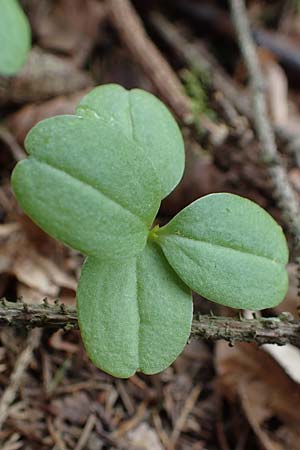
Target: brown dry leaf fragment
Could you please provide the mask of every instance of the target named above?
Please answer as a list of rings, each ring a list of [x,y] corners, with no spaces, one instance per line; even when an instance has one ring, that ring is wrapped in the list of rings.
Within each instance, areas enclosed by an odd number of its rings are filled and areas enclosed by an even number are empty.
[[[78,347],[77,345],[67,341],[63,339],[64,335],[64,331],[63,330],[59,330],[54,333],[53,334],[49,340],[49,342],[52,348],[56,350],[63,351],[64,351],[70,354],[73,354],[78,352]]]
[[[29,287],[21,282],[17,282],[17,294],[18,298],[23,298],[25,303],[32,304],[39,304],[42,302],[44,295],[39,290]],[[48,295],[47,296],[47,300],[51,302],[55,301],[55,297]]]
[[[42,292],[37,289],[31,288],[19,281],[16,286],[17,290],[17,298],[21,298],[25,300],[23,301],[30,304],[40,304],[45,296]],[[59,305],[63,304],[67,306],[75,306],[75,290],[71,291],[68,289],[61,288],[59,294]],[[57,300],[57,296],[47,295],[47,300],[49,304],[53,304]]]
[[[188,344],[181,355],[177,359],[173,364],[176,372],[176,376],[184,374],[189,374],[190,378],[188,385],[191,386],[192,382],[192,378],[196,377],[200,367],[204,367],[208,369],[213,366],[213,356],[209,348],[204,341],[192,339]]]
[[[15,234],[20,229],[20,225],[15,222],[13,223],[8,223],[0,226],[0,274],[2,273],[9,272],[11,268],[13,257],[15,253],[15,245],[12,241],[11,236]]]
[[[87,444],[92,433],[92,431],[96,424],[97,420],[96,415],[92,413],[88,418],[85,425],[83,429],[80,437],[78,441],[74,450],[82,450],[86,448],[86,444]]]
[[[268,354],[264,351],[251,344],[239,344],[232,348],[220,341],[217,345],[216,358],[216,365],[221,391],[226,398],[234,404],[239,399],[251,426],[266,450],[299,450],[300,434],[300,411],[299,407],[300,397],[300,385],[291,379],[280,365]],[[275,422],[277,426],[272,426]]]
[[[290,263],[287,268],[289,276],[289,286],[288,291],[285,298],[283,302],[278,305],[274,310],[278,313],[287,312],[291,313],[294,317],[298,317],[298,311],[300,304],[300,298],[298,294],[298,280],[299,276],[298,272],[298,268],[296,264]]]
[[[13,433],[5,443],[3,443],[1,449],[4,450],[17,450],[23,447],[24,443],[22,439],[21,441],[21,437],[20,434],[16,433]]]
[[[286,75],[284,71],[274,58],[267,53],[267,57],[261,58],[263,73],[265,78],[267,99],[269,108],[270,115],[275,126],[285,126],[287,123],[289,118],[288,103],[288,84]]]
[[[65,95],[73,93],[93,85],[93,83],[88,73],[77,68],[69,59],[46,53],[38,48],[33,48],[30,54],[27,62],[23,69],[14,77],[10,78],[0,78],[0,105],[4,105],[8,103],[20,103],[41,101],[61,95]]]
[[[61,287],[65,287],[76,290],[77,283],[74,279],[65,273],[52,261],[40,255],[31,248],[27,251],[23,248],[24,253],[19,253],[15,259],[11,271],[19,280],[28,286],[38,290],[45,295],[57,296]]]
[[[186,399],[187,398],[192,387],[193,382],[192,378],[189,373],[181,373],[174,376],[172,381],[165,386],[163,390],[164,394],[164,407],[166,412],[170,418],[174,427],[178,418],[179,418]]]
[[[187,397],[185,401],[180,414],[176,421],[175,425],[169,440],[168,450],[172,450],[175,447],[180,435],[184,429],[190,413],[193,409],[200,393],[202,386],[198,383],[191,391]]]
[[[224,190],[224,175],[216,167],[210,155],[206,154],[205,153],[198,144],[189,142],[188,152],[187,150],[185,169],[183,177],[180,183],[176,188],[162,203],[161,210],[160,209],[161,214],[168,216],[172,216],[192,202],[202,196],[210,193]]]
[[[126,436],[128,444],[134,448],[138,448],[142,450],[163,450],[163,447],[155,430],[146,423],[142,422],[138,427],[133,430],[129,431]]]
[[[284,450],[280,443],[278,443],[267,435],[267,433],[263,430],[261,425],[269,419],[269,414],[268,410],[261,405],[263,401],[268,401],[265,395],[264,386],[259,382],[252,381],[247,387],[245,381],[240,384],[239,388],[239,392],[244,410],[251,426],[265,448],[265,450]]]
[[[133,417],[120,423],[118,427],[115,431],[112,432],[111,437],[114,439],[120,439],[125,435],[127,435],[130,431],[139,426],[140,423],[143,422],[144,418],[148,415],[148,409],[147,411],[148,402],[146,401],[142,401],[137,408],[136,413]]]
[[[60,450],[67,450],[67,449],[63,440],[61,436],[59,431],[56,430],[50,418],[47,419],[47,424],[50,436],[52,437],[53,442],[55,445],[54,449],[55,448],[57,448]]]
[[[4,224],[0,224],[0,239],[4,239],[8,237],[12,233],[19,230],[20,229],[20,225],[17,223],[8,223]]]
[[[0,273],[10,273],[11,268],[16,251],[17,248],[15,240],[15,236],[19,234],[20,226],[16,223],[10,223],[12,224],[0,225]]]
[[[299,197],[300,189],[300,169],[297,167],[293,167],[289,172],[288,174],[290,182],[297,193]],[[300,139],[299,128],[300,119],[298,119],[298,136]]]
[[[70,55],[80,63],[87,57],[96,40],[100,23],[105,19],[106,13],[105,4],[101,4],[96,0],[60,0],[50,3],[49,8],[44,8],[37,5],[31,7],[29,13],[39,43],[42,47]]]
[[[272,356],[281,366],[285,371],[290,378],[300,384],[300,349],[290,344],[286,344],[282,346],[280,346],[273,344],[265,344],[261,347]]]
[[[126,409],[129,416],[133,415],[135,411],[135,408],[133,400],[127,388],[128,384],[118,379],[116,381],[116,388],[118,392],[118,394],[122,402]]]
[[[10,227],[5,228],[6,234],[4,238],[0,238],[0,273],[8,273],[16,276],[17,279],[28,287],[40,292],[40,297],[47,295],[56,297],[62,287],[75,291],[77,284],[76,280],[70,275],[69,275],[52,260],[48,257],[42,255],[38,250],[30,239],[22,226],[14,226],[10,223]]]
[[[79,392],[70,396],[66,396],[52,401],[51,405],[53,409],[53,412],[60,421],[68,420],[69,422],[73,422],[80,425],[84,425],[90,413],[91,402],[88,396],[83,392]]]
[[[14,206],[14,210],[13,217],[17,222],[21,224],[22,233],[24,237],[34,248],[37,251],[48,258],[51,254],[57,259],[62,257],[66,252],[66,248],[63,244],[51,237],[47,234],[32,221],[25,213],[21,212],[17,209],[17,205],[16,200],[13,204]]]
[[[74,114],[77,105],[82,97],[87,94],[89,88],[69,96],[63,96],[44,102],[41,104],[30,104],[23,107],[13,114],[8,117],[6,121],[8,126],[13,133],[15,137],[20,144],[23,144],[25,138],[30,129],[38,122],[44,119],[58,115],[67,114]]]

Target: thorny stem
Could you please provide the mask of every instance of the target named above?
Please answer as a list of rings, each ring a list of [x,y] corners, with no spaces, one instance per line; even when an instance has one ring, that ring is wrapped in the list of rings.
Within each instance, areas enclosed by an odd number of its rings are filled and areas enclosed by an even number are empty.
[[[300,347],[300,321],[295,319],[287,313],[283,313],[281,316],[270,318],[259,318],[246,320],[240,318],[220,317],[212,315],[195,315],[193,321],[191,335],[192,338],[213,340],[218,340],[223,339],[232,344],[236,342],[252,342],[260,345],[270,343],[281,345],[289,343]],[[43,304],[28,304],[21,302],[9,302],[2,298],[0,305],[0,326],[8,326],[34,328],[35,327],[44,327],[61,328],[67,330],[78,328],[76,308],[67,306],[58,303],[50,305],[45,300]]]

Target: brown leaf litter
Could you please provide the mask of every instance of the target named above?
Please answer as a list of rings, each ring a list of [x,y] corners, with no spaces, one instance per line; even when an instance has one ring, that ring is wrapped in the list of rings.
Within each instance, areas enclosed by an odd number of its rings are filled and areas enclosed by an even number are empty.
[[[265,351],[251,344],[239,344],[232,348],[221,342],[217,344],[216,365],[218,373],[219,387],[222,394],[229,402],[236,406],[240,405],[250,425],[266,450],[299,450],[300,434],[300,411],[299,407],[300,397],[300,384],[292,380],[281,366]]]

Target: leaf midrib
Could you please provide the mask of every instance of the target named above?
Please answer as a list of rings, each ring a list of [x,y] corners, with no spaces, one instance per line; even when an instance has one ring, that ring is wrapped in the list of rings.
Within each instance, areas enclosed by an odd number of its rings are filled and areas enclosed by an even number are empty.
[[[218,247],[224,249],[230,250],[238,253],[251,255],[251,256],[265,260],[269,262],[282,266],[286,265],[284,263],[274,259],[270,258],[269,257],[257,254],[245,249],[246,250],[239,249],[228,245],[216,244],[204,239],[198,239],[180,235],[175,233],[171,234],[169,234],[161,235],[162,238],[175,237],[176,239],[193,241],[198,243],[201,244],[201,243],[209,245],[213,247]],[[157,239],[160,240],[160,237]]]
[[[100,190],[99,188],[94,186],[93,184],[89,183],[85,180],[81,179],[58,167],[40,158],[37,158],[36,155],[29,155],[28,161],[29,160],[34,160],[38,162],[38,163],[46,166],[63,174],[68,176],[79,183],[84,184],[82,185],[87,186],[119,207],[127,213],[128,213],[141,223],[144,227],[148,228],[147,224],[139,217],[131,211],[117,201],[113,198],[109,196],[105,193]]]

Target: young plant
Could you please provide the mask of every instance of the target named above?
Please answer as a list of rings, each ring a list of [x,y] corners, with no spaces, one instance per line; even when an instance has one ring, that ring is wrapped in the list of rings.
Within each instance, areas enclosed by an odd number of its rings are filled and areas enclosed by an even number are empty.
[[[12,176],[13,189],[22,207],[37,224],[51,235],[88,256],[82,270],[77,293],[77,305],[80,329],[85,347],[94,364],[114,376],[129,377],[138,370],[148,374],[157,373],[170,365],[182,350],[188,339],[192,320],[192,289],[208,299],[231,307],[257,310],[274,306],[282,300],[286,292],[288,281],[285,268],[288,258],[287,244],[281,228],[264,210],[249,200],[226,193],[208,195],[196,201],[183,210],[167,226],[150,229],[162,199],[172,191],[182,177],[184,166],[184,146],[179,128],[167,108],[151,94],[138,89],[128,91],[117,85],[107,85],[93,89],[79,104],[75,115],[56,116],[38,123],[28,134],[25,145],[30,158],[17,164]]]
[[[25,62],[30,49],[31,37],[30,27],[27,19],[17,0],[0,0],[0,75],[9,76],[13,75],[19,71]]]

